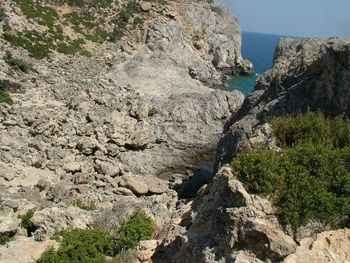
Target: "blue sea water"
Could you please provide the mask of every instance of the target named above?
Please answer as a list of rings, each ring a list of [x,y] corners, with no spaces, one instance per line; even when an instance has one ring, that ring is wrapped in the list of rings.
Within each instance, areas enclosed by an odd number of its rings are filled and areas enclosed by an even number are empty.
[[[280,39],[288,36],[275,35],[269,34],[249,32],[242,32],[242,54],[243,58],[250,60],[254,66],[254,71],[258,74],[254,76],[248,76],[236,77],[228,81],[227,82],[224,90],[229,90],[229,91],[237,89],[239,90],[246,96],[253,90],[255,83],[256,79],[262,74],[272,67],[272,63],[274,51],[277,44]]]

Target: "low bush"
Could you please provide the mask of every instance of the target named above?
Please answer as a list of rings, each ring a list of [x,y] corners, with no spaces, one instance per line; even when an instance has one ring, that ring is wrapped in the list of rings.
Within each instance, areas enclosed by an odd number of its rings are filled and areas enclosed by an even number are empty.
[[[14,103],[9,94],[4,91],[0,90],[0,103],[5,103],[10,104],[10,105]]]
[[[318,220],[336,227],[343,217],[350,215],[350,149],[347,131],[349,127],[348,119],[342,115],[331,119],[326,117],[320,112],[313,113],[309,113],[292,116],[274,118],[271,123],[280,146],[284,147],[280,153],[262,148],[247,151],[237,156],[231,163],[234,173],[245,185],[248,191],[259,194],[267,194],[275,207],[277,216],[283,224],[289,224],[295,228],[306,224],[312,220]]]
[[[292,147],[296,145],[308,143],[320,145],[333,148],[342,148],[346,146],[350,146],[350,121],[344,114],[331,118],[326,117],[321,111],[300,113],[282,117],[275,117],[268,120],[268,121],[272,126],[274,135],[276,138],[280,147]]]
[[[133,17],[134,17],[135,14],[141,13],[141,9],[139,4],[137,1],[133,0],[134,1],[129,1],[121,10],[118,14],[117,16],[112,22],[114,25],[114,29],[110,36],[110,40],[114,41],[120,39],[125,33],[129,24],[129,19]],[[143,23],[142,19],[139,18],[135,20],[138,22],[132,26],[134,26],[138,23]]]
[[[127,250],[130,248],[136,247],[139,241],[152,238],[156,228],[152,219],[143,212],[138,210],[129,218],[122,222],[117,232],[117,236],[114,236],[106,231],[99,228],[83,229],[70,229],[59,232],[56,237],[60,242],[60,248],[56,251],[52,248],[46,250],[36,262],[41,263],[108,263],[106,256],[114,257],[113,262],[128,262],[119,260],[133,259],[134,255],[132,250]]]
[[[2,8],[0,8],[0,22],[4,20],[6,18],[6,14],[4,9]]]
[[[3,234],[0,234],[0,245],[4,245],[8,242],[12,240],[12,235],[7,233]]]
[[[127,249],[136,247],[141,240],[147,240],[152,239],[155,232],[156,228],[154,221],[142,211],[137,210],[130,218],[122,222],[118,230],[117,248],[120,250],[123,249]]]
[[[27,230],[27,232],[28,236],[32,236],[32,232],[33,234],[37,229],[37,227],[31,222],[31,218],[32,218],[34,213],[34,209],[31,209],[27,211],[26,214],[18,216],[22,221],[21,222],[21,227]]]
[[[105,231],[97,228],[91,229],[71,229],[62,231],[57,235],[61,238],[60,243],[60,247],[57,252],[52,248],[46,250],[36,262],[41,263],[103,263],[107,262],[106,255],[111,256],[115,255],[115,242],[111,235]]]
[[[19,71],[26,72],[33,69],[32,65],[22,59],[16,58],[15,59],[9,51],[6,51],[5,60],[5,62],[9,65],[14,69]]]

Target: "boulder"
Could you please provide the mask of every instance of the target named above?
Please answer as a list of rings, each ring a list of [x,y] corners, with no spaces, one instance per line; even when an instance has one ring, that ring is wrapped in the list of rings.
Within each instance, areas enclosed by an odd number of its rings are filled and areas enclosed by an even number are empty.
[[[5,246],[0,246],[0,262],[5,263],[29,263],[34,262],[39,259],[42,253],[47,249],[51,247],[57,249],[59,245],[55,240],[47,240],[43,242],[38,242],[31,238],[22,237],[10,242]]]
[[[104,162],[99,160],[96,160],[96,165],[95,167],[97,171],[98,172],[104,175],[115,177],[115,176],[119,175],[120,171],[120,166],[119,168],[118,164],[112,164],[108,162]]]
[[[81,163],[79,162],[69,162],[65,164],[64,164],[63,168],[66,172],[75,173],[81,171]]]
[[[16,175],[16,173],[15,169],[12,168],[8,166],[6,166],[2,164],[0,166],[0,177],[4,178],[7,181],[12,181]]]
[[[30,220],[37,228],[33,235],[36,241],[41,241],[46,240],[52,237],[56,233],[57,229],[76,228],[85,228],[89,226],[93,220],[93,211],[86,211],[74,206],[70,206],[66,208],[62,207],[58,207],[46,208],[42,210],[35,212],[33,216]]]
[[[149,189],[148,185],[143,182],[141,181],[143,180],[136,180],[141,178],[140,177],[136,177],[129,175],[124,175],[123,177],[124,183],[123,181],[122,186],[124,186],[128,188],[135,194],[141,195],[146,194],[148,193]]]
[[[2,212],[0,216],[0,234],[11,233],[13,234],[17,232],[20,227],[21,219],[19,219],[16,215],[16,214],[11,211],[7,212],[3,211]]]

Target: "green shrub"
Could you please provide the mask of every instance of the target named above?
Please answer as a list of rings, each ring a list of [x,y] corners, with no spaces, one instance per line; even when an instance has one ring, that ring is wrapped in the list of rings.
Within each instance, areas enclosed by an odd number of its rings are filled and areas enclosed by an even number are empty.
[[[32,236],[32,232],[33,234],[37,229],[37,228],[30,220],[32,217],[34,213],[34,209],[31,209],[27,211],[26,214],[18,216],[22,221],[21,223],[21,227],[27,230],[28,236]]]
[[[4,32],[11,31],[12,30],[11,26],[7,23],[6,23],[2,25],[2,28]]]
[[[32,66],[32,65],[21,59],[15,58],[13,58],[12,54],[8,51],[6,51],[5,59],[4,57],[6,63],[10,65],[13,69],[18,70],[25,72],[26,72],[33,69]]]
[[[280,146],[284,147],[280,153],[262,148],[247,151],[237,156],[232,162],[233,173],[244,183],[248,191],[259,194],[268,194],[276,210],[277,215],[283,224],[289,224],[295,228],[306,224],[312,220],[319,220],[336,227],[344,216],[350,215],[350,168],[349,123],[348,119],[342,115],[331,119],[327,118],[320,112],[313,113],[309,113],[292,116],[273,118],[271,122]]]
[[[12,237],[13,235],[6,233],[4,234],[0,234],[0,245],[4,245],[8,242],[12,240]]]
[[[301,113],[282,117],[275,117],[268,120],[271,124],[274,132],[274,135],[277,139],[280,147],[292,147],[298,144],[302,144],[309,143],[322,145],[333,148],[341,148],[346,146],[350,146],[350,121],[344,114],[332,118],[328,118],[320,111],[315,112],[308,112],[304,114]]]
[[[91,229],[71,229],[62,231],[59,235],[61,238],[60,247],[57,252],[52,248],[45,251],[36,262],[40,263],[103,263],[107,262],[105,258],[107,256],[115,256],[115,242],[111,235],[105,231],[97,228],[93,228]]]
[[[99,228],[83,229],[70,229],[61,231],[56,236],[60,243],[60,248],[56,251],[51,248],[45,251],[36,262],[41,263],[107,263],[106,256],[116,257],[111,262],[124,262],[119,260],[133,259],[135,255],[131,250],[126,250],[129,248],[136,247],[140,240],[144,240],[151,239],[155,231],[155,225],[152,219],[143,212],[138,210],[128,219],[122,222],[117,232],[119,236],[116,238],[109,233]]]
[[[141,9],[139,3],[134,0],[133,1],[129,1],[121,10],[118,14],[116,19],[112,20],[112,21],[114,25],[114,29],[110,36],[110,40],[114,41],[120,39],[125,33],[129,24],[129,19],[135,15],[136,14],[141,13]],[[143,23],[142,19],[138,18],[137,20],[135,17],[136,21],[133,26],[134,26],[138,23]]]
[[[80,7],[88,7],[101,8],[105,8],[110,7],[113,1],[111,0],[59,0],[57,1],[61,4],[67,4],[71,6]]]
[[[55,24],[56,19],[58,18],[58,14],[57,13],[53,8],[46,6],[41,5],[39,1],[27,0],[14,0],[14,2],[18,5],[25,16],[29,19],[33,19],[37,21],[40,25],[44,25],[50,28],[53,28]]]
[[[5,103],[10,104],[10,105],[14,103],[9,94],[4,91],[0,90],[0,103]]]
[[[4,20],[6,18],[6,14],[4,9],[2,8],[0,8],[0,22]]]
[[[122,222],[118,230],[118,234],[117,247],[119,250],[123,249],[127,249],[136,247],[141,240],[147,240],[152,239],[155,232],[156,228],[154,221],[142,211],[138,210],[127,220]]]

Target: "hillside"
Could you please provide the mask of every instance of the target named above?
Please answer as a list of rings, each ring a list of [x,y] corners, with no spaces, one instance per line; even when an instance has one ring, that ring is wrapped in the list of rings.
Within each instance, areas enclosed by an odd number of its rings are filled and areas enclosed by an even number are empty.
[[[0,262],[33,262],[48,247],[57,245],[51,238],[60,234],[61,229],[99,227],[109,232],[116,230],[121,223],[140,208],[155,222],[156,230],[151,236],[161,241],[171,225],[178,206],[182,206],[183,201],[178,202],[178,194],[172,188],[183,183],[183,172],[190,174],[192,169],[196,169],[198,159],[214,151],[225,122],[241,105],[244,96],[239,92],[226,92],[212,88],[221,85],[226,76],[251,72],[251,64],[242,58],[240,52],[241,35],[237,19],[221,4],[198,1],[81,1],[75,0],[59,1],[5,0],[0,3],[0,88],[1,92],[0,135],[0,198],[1,202],[0,229]]]

